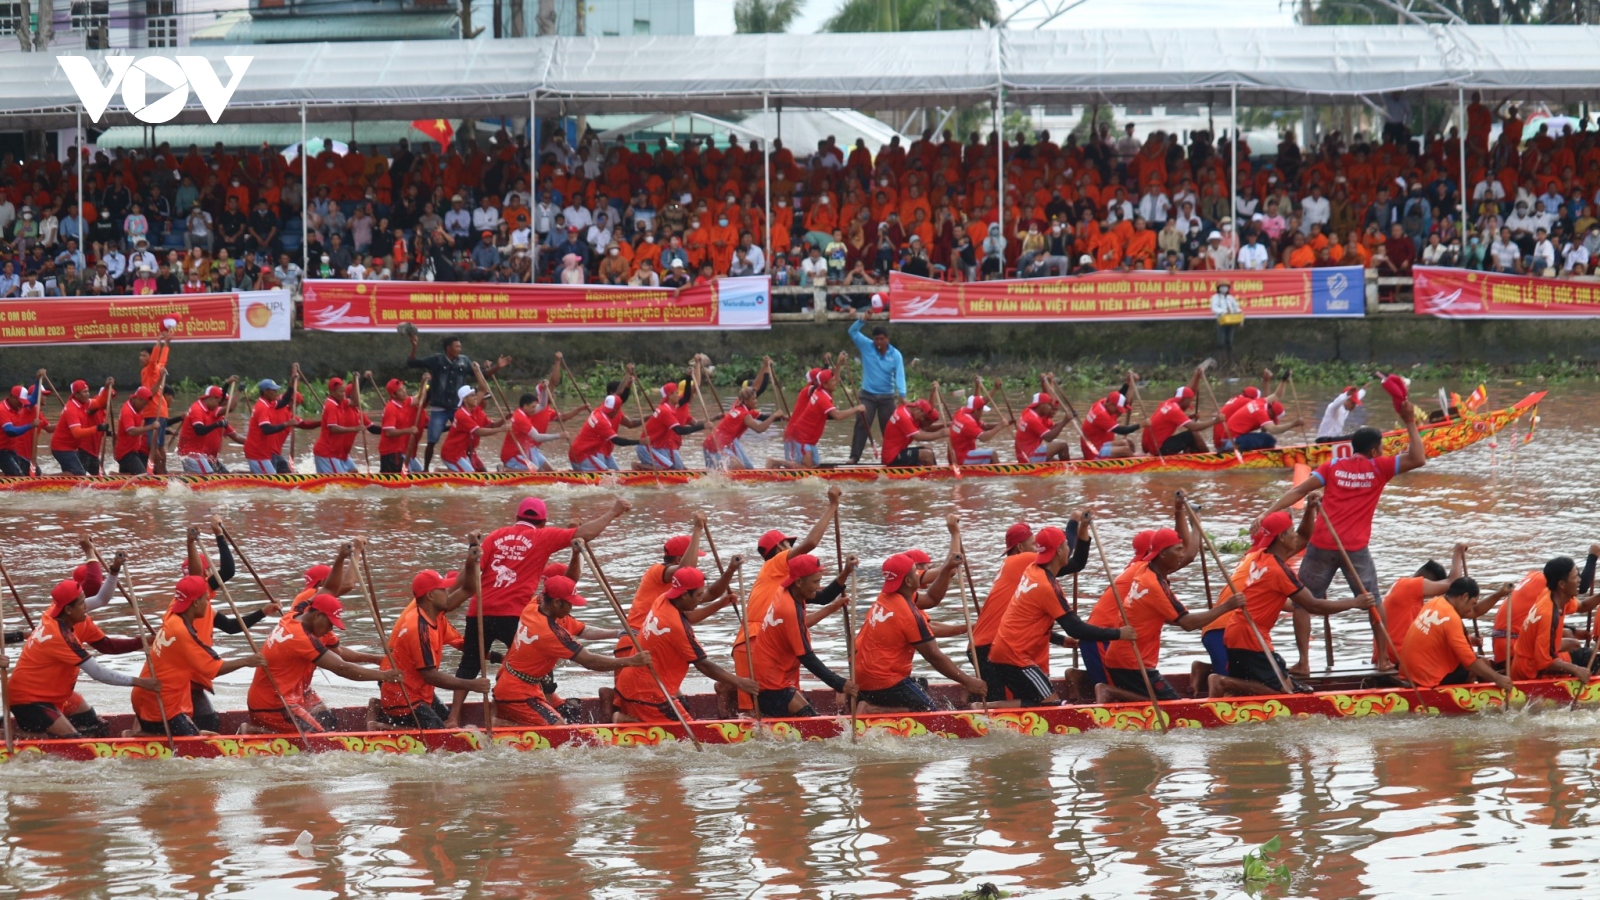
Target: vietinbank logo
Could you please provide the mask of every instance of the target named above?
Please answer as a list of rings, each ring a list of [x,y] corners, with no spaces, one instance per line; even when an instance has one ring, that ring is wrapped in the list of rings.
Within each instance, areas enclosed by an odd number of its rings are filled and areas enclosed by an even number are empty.
[[[229,56],[224,58],[230,73],[230,81],[224,86],[207,58],[196,56],[162,57],[109,56],[104,58],[110,79],[103,80],[90,59],[82,56],[57,56],[58,60],[92,121],[98,123],[119,87],[126,107],[138,120],[150,124],[166,123],[176,117],[186,105],[192,88],[213,123],[217,123],[253,59],[247,56]],[[164,90],[166,94],[152,101],[150,95]]]

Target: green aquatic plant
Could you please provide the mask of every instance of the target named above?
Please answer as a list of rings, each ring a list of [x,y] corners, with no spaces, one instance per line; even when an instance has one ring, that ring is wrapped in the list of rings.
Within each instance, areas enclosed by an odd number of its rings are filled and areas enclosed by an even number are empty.
[[[1009,896],[1008,892],[1001,890],[991,883],[983,883],[972,889],[965,891],[959,895],[958,900],[995,900],[995,898],[1004,898]]]
[[[1271,855],[1278,852],[1282,846],[1279,836],[1274,836],[1255,850],[1246,854],[1242,861],[1242,873],[1245,889],[1253,895],[1271,884],[1289,885],[1291,878],[1289,869],[1286,863],[1272,864]]]

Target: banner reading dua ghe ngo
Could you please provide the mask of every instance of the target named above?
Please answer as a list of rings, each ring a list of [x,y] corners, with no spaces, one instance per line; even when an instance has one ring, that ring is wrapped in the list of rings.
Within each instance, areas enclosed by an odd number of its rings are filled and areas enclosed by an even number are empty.
[[[319,280],[306,280],[303,291],[304,327],[316,331],[391,331],[406,321],[423,330],[459,332],[685,330],[749,330],[770,328],[770,279],[763,277],[722,278],[707,285],[679,289],[618,286]]]
[[[0,301],[0,345],[35,345],[93,343],[152,343],[168,319],[174,323],[174,340],[193,342],[249,341],[289,341],[294,308],[288,291],[280,290],[249,292],[174,295],[57,298]]]
[[[1248,318],[1362,316],[1365,311],[1363,271],[1359,266],[1334,268],[1254,271],[1218,271],[1170,273],[1158,271],[1110,272],[1063,278],[1007,280],[955,284],[891,273],[889,301],[893,321],[950,322],[1027,322],[1212,319],[1210,299],[1219,283],[1227,283]]]
[[[1563,280],[1457,269],[1419,266],[1413,270],[1415,313],[1450,318],[1600,318],[1600,281]]]

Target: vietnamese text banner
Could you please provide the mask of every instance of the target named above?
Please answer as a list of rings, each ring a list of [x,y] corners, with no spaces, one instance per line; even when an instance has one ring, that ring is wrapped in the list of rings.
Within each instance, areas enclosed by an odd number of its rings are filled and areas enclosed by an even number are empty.
[[[764,277],[724,278],[707,285],[679,289],[592,285],[522,284],[307,280],[303,292],[305,328],[317,331],[392,331],[403,322],[425,331],[494,332],[566,330],[596,331],[765,329],[770,327],[770,282]]]
[[[246,341],[290,341],[293,315],[292,299],[286,290],[229,293],[32,299],[0,301],[0,345],[38,345],[88,343],[153,343],[167,319],[175,321],[174,341],[195,342]]]
[[[1109,272],[1062,278],[1006,280],[955,284],[892,273],[889,296],[891,318],[896,321],[959,322],[1021,322],[1212,319],[1210,300],[1220,283],[1227,283],[1247,317],[1363,316],[1365,312],[1364,274],[1360,266],[1315,269],[1163,273],[1159,271]]]
[[[1600,282],[1554,279],[1447,268],[1417,266],[1413,272],[1415,313],[1450,318],[1583,318],[1600,317]]]

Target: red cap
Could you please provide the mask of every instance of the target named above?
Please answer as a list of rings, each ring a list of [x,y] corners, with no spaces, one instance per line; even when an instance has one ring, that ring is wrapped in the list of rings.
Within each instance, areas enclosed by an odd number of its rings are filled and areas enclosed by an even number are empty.
[[[1279,402],[1273,401],[1268,404],[1268,411],[1274,422],[1281,416],[1284,411],[1284,406]]]
[[[815,371],[814,381],[819,385],[824,385],[830,382],[834,379],[834,371],[830,368],[820,368]]]
[[[911,405],[933,420],[938,420],[939,416],[937,412],[929,401],[925,399],[920,399]]]
[[[332,569],[329,565],[319,564],[309,568],[304,572],[305,584],[307,588],[318,586],[322,583],[331,575]]]
[[[1385,377],[1381,383],[1382,388],[1391,395],[1394,407],[1398,414],[1405,415],[1405,409],[1408,402],[1409,390],[1408,382],[1402,377],[1394,373]]]
[[[170,610],[175,613],[182,613],[186,611],[198,600],[207,595],[208,587],[205,579],[198,576],[185,576],[177,582],[174,591],[174,598]]]
[[[1030,408],[1039,406],[1041,404],[1046,404],[1053,403],[1052,399],[1048,394],[1041,392],[1035,392],[1028,406]]]
[[[10,391],[10,397],[17,400],[26,401],[28,396],[28,389],[21,385],[15,385]]]
[[[1036,539],[1037,551],[1035,559],[1036,564],[1042,565],[1051,561],[1059,549],[1067,540],[1065,532],[1060,528],[1053,526],[1042,528],[1037,534]]]
[[[333,377],[328,380],[327,384],[327,388],[330,393],[342,389],[345,383],[341,377]]]
[[[219,399],[225,397],[225,393],[220,386],[213,385],[206,388],[202,395],[202,399],[209,398],[215,398]]]
[[[326,615],[334,627],[343,630],[344,626],[341,616],[343,610],[342,603],[332,594],[322,593],[313,597],[309,605],[309,609],[320,611]]]
[[[1364,391],[1360,391],[1355,385],[1349,385],[1343,390],[1346,395],[1354,400],[1354,405],[1362,405]]]
[[[1016,523],[1009,527],[1005,534],[1005,547],[1008,551],[1017,547],[1031,538],[1033,534],[1031,527],[1024,523]]]
[[[1242,396],[1251,399],[1259,399],[1262,395],[1259,388],[1252,386],[1248,386],[1241,393]]]
[[[914,571],[915,565],[911,558],[902,553],[890,557],[883,562],[882,569],[885,579],[884,592],[896,592],[901,589],[906,578]]]
[[[88,383],[80,378],[79,380],[74,380],[69,387],[69,393],[75,393],[88,390]]]
[[[1143,561],[1147,559],[1150,552],[1151,542],[1155,534],[1155,530],[1145,530],[1137,533],[1132,540],[1132,544],[1135,554],[1135,561]]]
[[[1292,518],[1288,512],[1279,510],[1263,518],[1260,528],[1254,533],[1251,547],[1252,551],[1265,549],[1280,535],[1289,529],[1292,523]]]
[[[556,577],[565,577],[568,568],[566,564],[555,562],[548,562],[542,571],[542,577],[547,580]]]
[[[1170,528],[1161,528],[1154,532],[1150,540],[1150,546],[1146,560],[1152,560],[1167,548],[1181,544],[1182,542],[1176,531]]]
[[[668,396],[678,391],[678,381],[670,381],[663,384],[660,389],[661,393],[663,397]]]
[[[758,541],[758,548],[763,555],[769,555],[780,543],[791,539],[779,530],[770,530],[762,535]]]
[[[564,601],[575,607],[586,606],[586,600],[576,593],[576,585],[573,580],[563,575],[559,575],[545,578],[544,591],[545,596],[553,600]]]
[[[517,512],[516,518],[521,521],[544,521],[548,517],[546,504],[541,499],[534,497],[527,497],[520,502]]]
[[[968,410],[981,411],[988,408],[989,400],[981,395],[974,395],[969,397],[965,405]]]
[[[919,548],[912,548],[902,553],[918,565],[927,565],[931,563],[931,557],[924,551]]]
[[[690,535],[678,535],[668,539],[664,545],[664,555],[670,557],[680,557],[687,551],[690,541]],[[706,553],[702,551],[697,553],[697,558],[704,557]]]
[[[148,387],[141,386],[133,392],[131,399],[137,400],[140,399],[150,399],[154,396],[152,392]]]
[[[386,384],[386,390],[391,395],[397,395],[403,387],[403,382],[397,378],[389,380]]]
[[[788,577],[784,581],[782,586],[786,588],[793,585],[800,580],[821,571],[821,563],[818,558],[810,554],[805,554],[790,560]]]
[[[705,575],[700,569],[689,567],[682,567],[675,571],[672,581],[672,585],[665,594],[666,599],[675,599],[705,586]]]
[[[83,595],[83,590],[78,581],[68,579],[58,583],[51,591],[51,606],[48,614],[58,616],[69,605]]]
[[[1186,385],[1179,388],[1175,394],[1175,399],[1184,400],[1194,399],[1196,395],[1194,391]]]
[[[446,579],[435,570],[430,569],[420,572],[414,576],[411,587],[414,598],[419,598],[434,590],[447,587]]]
[[[1112,391],[1107,396],[1105,402],[1108,410],[1119,412],[1127,408],[1127,397],[1120,391]]]

